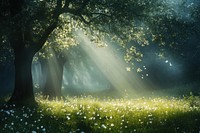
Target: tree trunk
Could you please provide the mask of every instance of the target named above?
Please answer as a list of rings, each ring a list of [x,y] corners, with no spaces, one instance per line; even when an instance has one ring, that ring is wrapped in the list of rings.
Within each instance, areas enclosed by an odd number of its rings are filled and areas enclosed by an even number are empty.
[[[51,100],[56,98],[59,99],[61,98],[61,91],[63,76],[63,67],[65,62],[64,61],[54,57],[53,59],[47,59],[42,61],[41,64],[42,70],[44,75],[45,72],[46,76],[46,82],[43,90],[43,94],[47,99]]]
[[[45,43],[51,33],[57,26],[59,16],[61,12],[60,12],[62,5],[62,1],[58,0],[55,8],[50,16],[46,15],[42,16],[45,18],[52,18],[49,22],[48,26],[45,26],[45,28],[41,28],[42,32],[44,29],[44,32],[39,33],[43,35],[38,39],[34,38],[32,32],[32,28],[36,26],[30,21],[29,17],[34,16],[34,15],[29,16],[25,16],[24,12],[26,8],[26,1],[24,0],[9,0],[9,12],[8,14],[10,22],[9,27],[9,41],[11,46],[14,50],[15,58],[14,62],[15,64],[15,86],[14,91],[9,101],[9,103],[15,103],[23,105],[31,104],[36,103],[35,100],[33,90],[33,84],[31,70],[32,60],[35,53],[39,51]],[[41,20],[37,18],[34,18],[33,20],[43,21],[43,19]]]
[[[28,48],[24,48],[22,49],[16,49],[14,50],[15,56],[14,65],[15,63],[15,86],[14,91],[9,101],[9,103],[14,103],[24,105],[31,105],[36,103],[35,100],[33,90],[33,84],[31,70],[32,61],[34,54],[34,52],[27,49]]]

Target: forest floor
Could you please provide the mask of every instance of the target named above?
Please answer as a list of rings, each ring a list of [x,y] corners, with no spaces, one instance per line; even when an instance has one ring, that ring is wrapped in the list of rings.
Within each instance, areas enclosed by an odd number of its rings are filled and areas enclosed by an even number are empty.
[[[30,108],[25,106],[18,108],[13,105],[7,105],[3,104],[3,98],[1,101],[1,105],[5,108],[0,110],[0,125],[1,133],[104,133],[108,132],[113,133],[175,133],[199,133],[200,129],[200,97],[191,95],[179,98],[175,97],[159,97],[147,98],[127,99],[123,98],[119,99],[100,99],[89,96],[73,97],[66,97],[67,100],[56,101],[58,100],[50,101],[44,100],[41,95],[37,95],[36,99],[39,106]]]

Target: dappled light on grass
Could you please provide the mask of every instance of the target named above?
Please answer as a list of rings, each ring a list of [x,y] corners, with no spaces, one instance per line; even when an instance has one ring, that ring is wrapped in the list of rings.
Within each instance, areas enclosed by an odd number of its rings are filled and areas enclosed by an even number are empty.
[[[192,96],[181,99],[181,98],[168,97],[158,98],[150,98],[128,99],[102,99],[94,98],[90,96],[74,97],[66,97],[67,101],[63,100],[60,101],[54,100],[53,101],[43,100],[41,96],[38,96],[37,99],[39,106],[34,108],[30,108],[26,107],[9,109],[8,107],[0,110],[1,114],[1,122],[2,132],[28,132],[32,131],[32,133],[43,132],[53,133],[56,132],[64,133],[69,132],[138,132],[146,132],[150,133],[163,132],[169,133],[178,132],[196,132],[200,131],[200,98]],[[12,105],[13,107],[16,105]]]

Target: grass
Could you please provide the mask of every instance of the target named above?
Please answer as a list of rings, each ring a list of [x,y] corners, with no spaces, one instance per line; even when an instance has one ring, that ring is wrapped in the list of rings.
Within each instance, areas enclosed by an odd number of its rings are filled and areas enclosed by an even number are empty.
[[[1,133],[71,133],[108,133],[106,132],[115,133],[177,133],[199,133],[200,129],[200,97],[191,95],[183,98],[167,97],[148,98],[128,99],[100,99],[94,98],[90,96],[74,97],[67,97],[67,101],[62,100],[60,101],[51,101],[43,100],[39,94],[37,98],[39,105],[38,107],[32,108],[27,107],[15,108],[15,105],[9,105],[13,107],[9,107],[4,104],[4,109],[0,109],[0,125]]]

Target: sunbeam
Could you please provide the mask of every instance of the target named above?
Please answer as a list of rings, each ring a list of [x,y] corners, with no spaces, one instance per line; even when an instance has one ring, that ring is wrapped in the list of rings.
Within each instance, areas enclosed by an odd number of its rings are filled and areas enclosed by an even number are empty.
[[[101,71],[106,77],[109,82],[113,85],[116,90],[117,91],[123,95],[127,95],[133,97],[138,95],[144,92],[146,92],[145,85],[142,83],[141,78],[138,77],[137,73],[131,72],[126,71],[126,66],[124,62],[118,58],[117,57],[113,52],[111,45],[110,45],[107,47],[99,47],[92,43],[89,38],[80,31],[76,33],[77,34],[79,38],[78,38],[82,43],[81,47],[88,55],[91,58]]]

